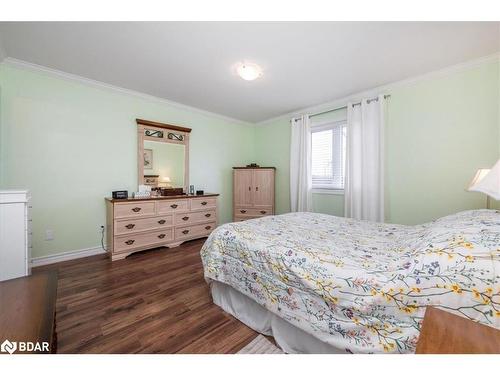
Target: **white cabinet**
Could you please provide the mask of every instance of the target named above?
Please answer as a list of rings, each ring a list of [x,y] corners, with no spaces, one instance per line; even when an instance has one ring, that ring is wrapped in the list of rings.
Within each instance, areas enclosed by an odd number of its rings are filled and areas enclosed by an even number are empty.
[[[27,190],[0,190],[0,281],[29,275],[31,271],[30,261],[31,257],[31,208],[30,195]]]

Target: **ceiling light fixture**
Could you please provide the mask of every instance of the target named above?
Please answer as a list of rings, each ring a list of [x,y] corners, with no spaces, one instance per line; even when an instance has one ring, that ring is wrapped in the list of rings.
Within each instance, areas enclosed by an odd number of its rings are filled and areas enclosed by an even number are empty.
[[[252,81],[258,78],[262,75],[262,70],[257,64],[251,63],[240,63],[237,67],[236,71],[239,76],[243,79],[247,81]]]

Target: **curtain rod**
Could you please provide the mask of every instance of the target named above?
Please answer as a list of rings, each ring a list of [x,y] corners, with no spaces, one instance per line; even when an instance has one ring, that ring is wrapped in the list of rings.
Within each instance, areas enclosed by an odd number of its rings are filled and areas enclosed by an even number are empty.
[[[324,114],[331,112],[333,112],[338,110],[347,108],[347,105],[343,105],[345,106],[338,107],[320,112],[315,113],[310,115],[309,117],[312,117]],[[377,97],[366,100],[368,101],[366,102],[369,103],[373,101],[378,101],[379,98]],[[384,99],[390,98],[392,96],[389,94],[385,95],[384,94]],[[361,105],[361,102],[356,102],[358,103],[353,103],[352,106],[353,106]],[[297,118],[293,120],[296,121],[300,120]]]

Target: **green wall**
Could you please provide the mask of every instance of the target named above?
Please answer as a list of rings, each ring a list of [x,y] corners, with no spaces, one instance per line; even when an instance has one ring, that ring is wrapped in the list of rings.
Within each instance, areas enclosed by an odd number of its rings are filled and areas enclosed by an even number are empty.
[[[499,85],[498,64],[495,62],[439,78],[420,82],[393,90],[388,104],[386,134],[386,221],[398,223],[420,223],[455,212],[468,209],[485,208],[486,198],[484,194],[468,192],[465,190],[478,168],[492,166],[499,157],[499,102],[498,89]]]
[[[48,74],[0,65],[0,188],[29,188],[33,198],[33,257],[98,246],[100,242],[99,226],[105,223],[104,197],[109,196],[112,190],[123,189],[135,191],[137,187],[137,128],[134,119],[141,118],[188,126],[193,129],[190,139],[190,183],[208,192],[220,193],[220,221],[225,222],[231,220],[232,198],[232,166],[245,164],[252,161],[254,150],[253,142],[254,130],[251,125],[233,123],[220,117],[175,107],[153,99],[147,99],[52,76]],[[45,241],[45,229],[54,230],[54,241]]]
[[[478,193],[471,193],[464,191],[477,168],[494,165],[499,156],[499,62],[489,62],[472,68],[400,86],[386,92],[392,95],[388,102],[385,134],[386,170],[386,221],[405,224],[422,223],[457,211],[485,207],[485,195]],[[256,130],[256,154],[258,163],[277,167],[277,213],[289,212],[289,160],[290,126],[287,117],[258,126]],[[313,207],[315,211],[343,216],[343,195],[313,194]]]
[[[290,211],[290,195],[289,182],[290,176],[289,169],[290,157],[289,159],[290,149],[290,124],[288,119],[283,119],[268,125],[258,126],[256,129],[255,138],[256,152],[255,150],[256,163],[262,166],[272,166],[276,167],[275,184],[275,210],[277,214],[285,213]]]
[[[50,74],[22,69],[2,64],[0,68],[0,188],[30,188],[33,198],[33,257],[98,246],[100,241],[99,226],[105,223],[104,198],[117,189],[136,190],[136,117],[188,126],[193,129],[190,145],[190,182],[198,188],[220,193],[220,218],[223,223],[231,220],[232,182],[232,167],[255,161],[261,165],[277,167],[276,182],[276,212],[281,213],[289,212],[289,161],[290,127],[288,118],[279,119],[267,124],[255,126],[232,122],[221,117],[178,107],[159,101],[56,77]],[[460,210],[485,207],[485,198],[483,194],[466,192],[465,188],[478,168],[492,165],[498,158],[500,149],[499,82],[499,62],[489,62],[464,70],[400,86],[386,91],[392,95],[388,102],[386,134],[386,219],[390,222],[411,224],[424,222]],[[343,195],[313,194],[314,211],[343,216]],[[345,117],[345,110],[314,118],[314,122]],[[54,230],[54,241],[44,240],[46,228]]]

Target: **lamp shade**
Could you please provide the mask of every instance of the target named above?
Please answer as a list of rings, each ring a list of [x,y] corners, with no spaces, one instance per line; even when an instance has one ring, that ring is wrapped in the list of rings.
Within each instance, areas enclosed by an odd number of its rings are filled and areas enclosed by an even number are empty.
[[[473,179],[468,189],[470,191],[481,192],[497,200],[500,200],[500,160],[498,160],[496,164],[490,170],[486,169],[479,169]]]
[[[470,191],[472,191],[472,188],[476,186],[491,170],[491,169],[484,168],[482,169],[478,169],[476,173],[470,183],[468,189]]]

